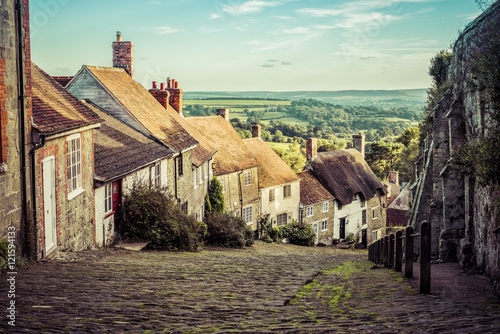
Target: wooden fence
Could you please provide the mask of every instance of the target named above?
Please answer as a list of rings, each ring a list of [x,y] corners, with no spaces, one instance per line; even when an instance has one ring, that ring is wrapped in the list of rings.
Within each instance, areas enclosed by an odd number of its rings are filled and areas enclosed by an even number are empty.
[[[425,294],[430,294],[431,276],[431,224],[424,220],[421,225],[421,233],[414,233],[413,227],[407,227],[404,234],[400,231],[380,239],[368,246],[368,254],[369,260],[377,264],[382,264],[388,268],[392,268],[398,272],[402,272],[404,258],[404,277],[409,278],[413,277],[414,249],[414,237],[420,237],[419,254],[420,269],[419,278],[420,293]]]

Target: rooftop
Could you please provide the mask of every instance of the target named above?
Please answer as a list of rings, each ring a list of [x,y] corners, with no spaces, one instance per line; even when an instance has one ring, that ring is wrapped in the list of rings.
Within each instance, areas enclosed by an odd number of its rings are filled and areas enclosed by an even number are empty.
[[[307,170],[296,174],[301,179],[300,186],[300,193],[301,203],[304,205],[311,205],[322,202],[335,199],[334,197],[318,180],[311,171]]]

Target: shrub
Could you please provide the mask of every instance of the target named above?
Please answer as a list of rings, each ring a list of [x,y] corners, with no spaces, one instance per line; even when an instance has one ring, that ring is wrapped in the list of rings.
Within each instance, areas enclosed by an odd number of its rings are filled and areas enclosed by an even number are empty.
[[[295,221],[291,221],[290,223],[281,226],[277,228],[269,228],[267,233],[262,240],[264,241],[268,241],[267,238],[275,242],[281,242],[284,238],[289,238],[291,243],[293,244],[311,246],[315,243],[316,236],[312,227],[303,223],[298,223]]]
[[[164,190],[146,185],[142,183],[134,183],[133,187],[124,197],[124,201],[119,213],[119,218],[122,225],[122,235],[125,240],[134,241],[149,241],[148,248],[152,249],[194,251],[202,245],[203,225],[197,222],[192,218],[182,213],[179,207],[170,199],[166,195]]]
[[[234,248],[243,248],[246,246],[251,246],[253,243],[253,233],[242,218],[231,213],[220,213],[216,212],[206,217],[206,222],[208,230],[206,240],[208,244],[225,247]]]

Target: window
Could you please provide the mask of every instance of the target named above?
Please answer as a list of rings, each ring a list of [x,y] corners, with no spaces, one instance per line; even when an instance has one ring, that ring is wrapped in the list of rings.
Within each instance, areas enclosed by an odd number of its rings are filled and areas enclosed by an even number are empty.
[[[197,170],[195,167],[193,170],[193,181],[194,187],[196,190],[197,186]]]
[[[342,204],[338,201],[336,201],[337,207],[338,210],[342,210]]]
[[[286,225],[287,223],[287,213],[282,213],[284,214],[277,215],[277,225],[279,226]]]
[[[252,172],[250,169],[249,171],[245,171],[244,174],[244,184],[245,186],[252,185]]]
[[[181,212],[187,215],[188,213],[188,203],[187,201],[181,205]]]
[[[198,172],[199,176],[199,183],[202,184],[203,182],[203,166],[202,164],[199,168]]]
[[[222,188],[222,192],[225,193],[226,191],[226,184],[225,177],[221,177],[220,180],[220,181]]]
[[[177,168],[178,176],[179,178],[183,176],[183,160],[182,155],[181,153],[178,157],[177,164]]]
[[[110,183],[105,185],[105,214],[106,214],[112,211],[112,183]]]
[[[322,230],[323,231],[329,230],[328,229],[328,220],[324,220],[321,222]]]
[[[253,207],[251,206],[250,206],[243,208],[243,212],[242,210],[243,215],[243,219],[247,224],[251,224],[253,221]]]
[[[306,210],[306,217],[312,217],[313,215],[313,206],[309,206],[311,207],[307,207]]]
[[[82,187],[82,175],[81,152],[81,134],[77,134],[68,137],[67,142],[67,174],[68,196],[70,199],[81,193]]]
[[[274,202],[275,200],[275,189],[270,189],[269,192],[269,202]]]
[[[285,185],[284,188],[283,193],[284,191],[284,198],[287,198],[291,196],[291,185]]]
[[[377,208],[373,208],[372,211],[372,219],[374,219],[378,218],[378,206]]]
[[[329,211],[329,204],[328,202],[324,202],[323,205],[323,210],[322,212],[324,213]]]
[[[374,242],[378,240],[378,231],[374,231],[372,232],[372,236],[373,242]]]
[[[156,163],[151,169],[151,184],[155,187],[161,187],[161,165],[160,163]]]
[[[205,172],[205,179],[208,179],[209,173],[210,165],[207,161],[206,164],[205,162],[206,168],[204,168]]]

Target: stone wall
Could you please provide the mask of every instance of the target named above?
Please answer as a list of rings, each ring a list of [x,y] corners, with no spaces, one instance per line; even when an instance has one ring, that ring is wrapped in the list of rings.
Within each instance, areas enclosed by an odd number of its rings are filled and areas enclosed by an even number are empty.
[[[23,253],[30,256],[34,247],[34,240],[29,239],[29,234],[32,229],[29,218],[30,210],[30,171],[28,155],[30,144],[29,140],[31,112],[31,74],[29,27],[29,8],[27,0],[23,0],[22,13],[22,36],[17,36],[17,13],[14,0],[0,0],[0,7],[0,139],[0,238],[6,238],[8,226],[13,225],[16,229],[16,241],[19,249],[24,246]],[[27,97],[23,100],[25,112],[24,124],[25,128],[25,156],[26,172],[21,171],[20,120],[20,107],[19,98],[22,94]],[[18,64],[18,38],[22,38],[23,44],[22,56],[24,61],[23,66],[24,91],[19,92],[19,82],[20,76]],[[27,217],[23,217],[23,190],[21,179],[26,174],[26,211]]]
[[[472,49],[491,22],[500,19],[500,4],[496,4],[468,26],[460,36],[454,46],[454,54],[449,76],[453,86],[439,102],[432,115],[432,130],[428,134],[417,169],[417,181],[412,187],[414,194],[410,222],[418,233],[422,220],[428,220],[432,226],[432,256],[447,261],[459,261],[462,266],[467,267],[476,266],[498,283],[500,279],[500,238],[496,226],[496,213],[491,204],[498,195],[492,187],[480,187],[473,178],[461,175],[449,165],[449,160],[454,150],[466,141],[473,141],[487,133],[493,124],[489,121],[491,113],[486,106],[486,101],[470,70],[472,62]]]

